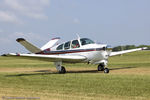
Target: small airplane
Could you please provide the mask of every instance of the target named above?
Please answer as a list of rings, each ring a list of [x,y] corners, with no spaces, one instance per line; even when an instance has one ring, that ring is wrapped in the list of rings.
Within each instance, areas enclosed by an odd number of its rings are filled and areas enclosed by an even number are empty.
[[[146,47],[142,48],[133,49],[129,50],[120,51],[116,52],[112,52],[109,49],[107,44],[98,44],[87,38],[81,38],[79,37],[76,39],[59,44],[57,44],[60,39],[59,37],[51,39],[47,44],[46,43],[43,47],[39,48],[30,43],[23,38],[19,38],[15,40],[18,42],[31,52],[31,53],[26,54],[12,53],[7,54],[7,56],[14,56],[30,59],[42,60],[52,62],[54,62],[54,64],[59,73],[66,73],[66,70],[64,66],[62,66],[62,63],[81,63],[96,64],[98,65],[97,70],[100,71],[104,71],[104,73],[109,73],[109,69],[107,68],[106,67],[108,62],[108,58],[112,56],[120,55],[126,53],[142,50],[147,49]]]

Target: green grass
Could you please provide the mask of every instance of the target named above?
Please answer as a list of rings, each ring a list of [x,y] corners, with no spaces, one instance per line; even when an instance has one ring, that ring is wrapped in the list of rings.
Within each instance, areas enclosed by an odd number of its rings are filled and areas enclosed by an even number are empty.
[[[78,64],[65,64],[66,68],[70,71],[70,73],[62,74],[57,74],[53,63],[40,61],[25,60],[16,58],[14,59],[10,57],[0,57],[0,96],[5,96],[28,97],[40,97],[40,100],[97,100],[150,100],[150,73],[146,73],[147,71],[150,72],[150,51],[142,51],[138,52],[131,53],[121,56],[117,56],[110,58],[108,67],[111,69],[119,68],[121,69],[111,70],[109,74],[105,74],[101,72],[94,71],[97,67],[96,65]],[[28,67],[35,70],[53,69],[53,72],[41,72],[29,71]],[[24,68],[19,72],[14,71],[18,69],[18,68]],[[13,72],[1,71],[7,69]],[[136,70],[142,70],[139,74]],[[127,70],[126,74],[122,73]]]

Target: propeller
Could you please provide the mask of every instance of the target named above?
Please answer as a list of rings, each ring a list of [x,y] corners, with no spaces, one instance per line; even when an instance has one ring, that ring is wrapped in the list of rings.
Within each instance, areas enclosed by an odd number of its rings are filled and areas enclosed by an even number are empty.
[[[107,45],[106,47],[106,51],[108,54],[109,57],[112,51],[112,46],[111,45]]]

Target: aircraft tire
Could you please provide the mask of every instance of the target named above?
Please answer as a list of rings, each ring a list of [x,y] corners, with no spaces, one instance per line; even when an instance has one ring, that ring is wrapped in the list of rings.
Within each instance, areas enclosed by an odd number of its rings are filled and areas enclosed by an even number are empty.
[[[104,73],[109,73],[109,69],[107,68],[105,68],[104,71]]]
[[[64,68],[62,65],[61,70],[59,73],[61,74],[65,74],[66,72],[65,66]]]
[[[104,71],[104,64],[99,64],[98,67],[98,71]]]

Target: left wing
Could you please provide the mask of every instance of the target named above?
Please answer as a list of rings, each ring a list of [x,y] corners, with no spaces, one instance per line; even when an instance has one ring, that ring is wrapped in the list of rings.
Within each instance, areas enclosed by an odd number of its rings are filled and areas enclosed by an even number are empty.
[[[120,55],[126,53],[128,53],[138,51],[147,49],[147,47],[142,47],[144,48],[139,48],[135,49],[127,50],[115,52],[111,52],[109,55],[109,56],[113,56]]]
[[[14,53],[10,53],[5,56],[10,56],[24,58],[31,59],[40,60],[52,62],[63,61],[61,62],[75,63],[82,62],[87,59],[86,58],[86,57],[79,55],[49,55],[35,54],[20,54]]]

